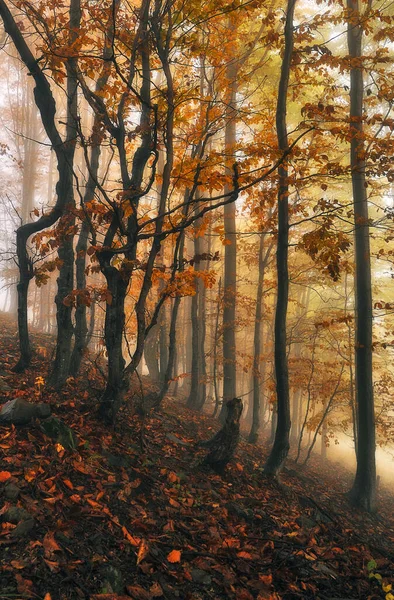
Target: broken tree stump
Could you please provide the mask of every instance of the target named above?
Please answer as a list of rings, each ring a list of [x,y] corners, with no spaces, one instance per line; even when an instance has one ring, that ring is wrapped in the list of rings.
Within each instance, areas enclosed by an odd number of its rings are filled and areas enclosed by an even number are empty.
[[[243,408],[243,404],[240,398],[235,398],[226,402],[227,410],[226,420],[221,430],[215,434],[215,436],[208,441],[198,444],[209,449],[209,451],[202,464],[210,467],[219,474],[223,474],[227,465],[233,457],[235,451],[238,444],[240,433],[240,419]]]

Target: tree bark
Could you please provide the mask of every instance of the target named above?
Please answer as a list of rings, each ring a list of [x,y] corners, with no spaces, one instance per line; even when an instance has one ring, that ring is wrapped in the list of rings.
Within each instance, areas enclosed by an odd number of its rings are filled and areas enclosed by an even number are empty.
[[[356,476],[350,494],[351,503],[368,511],[375,511],[376,503],[375,421],[372,366],[372,296],[369,227],[368,202],[365,171],[365,149],[363,127],[363,67],[361,66],[363,30],[360,21],[359,0],[347,0],[347,7],[349,11],[348,34],[348,48],[351,61],[350,76],[350,122],[351,144],[350,152],[355,230],[356,295],[355,371],[358,443]]]
[[[270,475],[277,476],[284,464],[290,448],[289,437],[291,425],[287,352],[287,316],[289,277],[288,272],[288,247],[289,225],[288,197],[289,193],[287,159],[278,168],[279,181],[278,186],[278,228],[277,251],[277,301],[275,317],[275,348],[274,352],[277,398],[277,424],[274,443],[272,449],[265,465],[265,472]],[[280,77],[276,115],[276,123],[279,149],[285,152],[288,148],[288,141],[286,117],[287,113],[287,96],[294,42],[293,29],[294,12],[296,0],[288,0],[285,30],[285,45]]]
[[[76,146],[78,125],[78,80],[76,74],[75,58],[70,57],[66,63],[67,77],[67,115],[65,151],[71,182],[66,207],[66,213],[63,217],[60,224],[63,229],[58,254],[61,264],[57,281],[58,288],[55,300],[57,310],[56,314],[57,328],[57,339],[55,356],[48,382],[54,389],[61,389],[70,373],[71,347],[74,330],[72,319],[73,305],[69,300],[74,287],[74,253],[75,203],[73,189],[73,165]],[[69,21],[69,40],[70,46],[76,41],[80,29],[81,13],[80,0],[70,0]]]
[[[236,212],[235,202],[224,206],[224,233],[225,239],[224,262],[223,298],[223,402],[219,418],[223,423],[226,417],[227,401],[236,396],[236,338],[235,334],[236,320],[236,298],[237,264]],[[236,101],[238,66],[235,56],[230,56],[226,76],[228,83],[228,95],[226,102],[225,151],[227,157],[226,174],[231,178],[232,164],[235,160],[234,151],[236,140]],[[231,193],[230,185],[225,185],[224,194]],[[230,33],[233,33],[234,26],[230,24]]]
[[[205,300],[206,296],[204,284],[200,277],[196,276],[195,281],[195,293],[191,300],[192,349],[191,386],[187,406],[195,410],[201,411],[206,401],[206,371],[205,348]],[[199,258],[203,253],[203,242],[202,237],[195,233],[194,240],[194,249],[195,261],[194,266],[197,273],[203,271],[203,262]],[[196,228],[200,226],[200,221],[196,221]]]
[[[263,381],[262,374],[260,370],[261,350],[261,341],[263,337],[263,325],[262,321],[263,311],[263,295],[265,270],[270,254],[270,247],[264,254],[264,234],[260,232],[258,267],[259,271],[256,301],[256,308],[254,332],[253,378],[252,376],[253,399],[252,402],[252,423],[248,439],[249,443],[253,444],[257,443],[260,428],[261,408],[262,386]]]
[[[239,398],[235,398],[227,402],[226,420],[221,430],[209,441],[200,443],[200,445],[209,448],[209,452],[203,462],[204,465],[208,465],[219,474],[223,474],[228,463],[232,458],[238,444],[240,433],[240,420],[243,408],[242,402]]]

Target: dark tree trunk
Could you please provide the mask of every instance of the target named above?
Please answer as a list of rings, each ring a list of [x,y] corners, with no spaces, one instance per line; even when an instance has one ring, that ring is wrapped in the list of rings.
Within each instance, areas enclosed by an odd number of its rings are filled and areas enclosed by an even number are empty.
[[[240,433],[240,420],[243,408],[242,402],[239,398],[235,398],[227,402],[226,413],[226,420],[222,428],[212,439],[199,445],[209,448],[209,452],[202,463],[209,466],[217,473],[222,474],[226,467],[233,457],[235,451],[238,444]]]
[[[18,324],[21,324],[22,329],[19,333],[21,356],[15,368],[19,372],[24,370],[29,364],[31,359],[31,350],[28,337],[27,316],[27,296],[29,284],[32,277],[32,269],[26,245],[31,235],[54,225],[64,212],[73,196],[72,181],[72,165],[70,165],[69,155],[70,149],[63,142],[56,127],[56,105],[48,81],[28,46],[4,0],[0,0],[0,15],[3,21],[5,30],[11,38],[21,59],[34,79],[35,84],[34,93],[35,102],[40,112],[41,119],[46,133],[56,154],[59,177],[56,187],[57,200],[55,205],[49,213],[42,215],[35,223],[26,223],[17,229],[17,251],[20,276],[18,294]]]
[[[187,406],[195,410],[202,410],[206,400],[206,371],[205,348],[205,285],[197,275],[195,282],[195,294],[191,299],[192,350],[191,386]],[[203,263],[197,258],[203,254],[202,238],[195,235],[194,242],[194,253],[196,258],[195,267],[196,272],[201,272],[203,269]],[[195,224],[198,228],[199,223]]]
[[[20,357],[13,369],[14,372],[23,372],[30,364],[32,354],[31,349],[28,322],[28,291],[30,282],[33,276],[33,270],[32,265],[26,250],[26,245],[27,241],[25,236],[18,235],[19,229],[17,235],[17,251],[19,270],[19,281],[17,285],[18,309],[17,313],[18,319],[18,329],[20,353]]]
[[[278,475],[287,457],[290,448],[289,435],[291,426],[287,352],[287,333],[286,329],[287,319],[288,295],[289,278],[288,273],[288,245],[289,225],[288,196],[289,192],[287,163],[285,159],[278,171],[279,178],[278,193],[278,228],[277,251],[277,301],[275,319],[275,369],[277,396],[277,425],[274,443],[270,454],[265,465],[265,472],[274,476]],[[287,110],[287,95],[293,49],[293,21],[295,4],[296,0],[288,0],[285,30],[285,45],[278,94],[276,121],[279,148],[285,152],[288,148],[288,142],[286,118]]]
[[[76,250],[75,268],[76,272],[76,284],[79,294],[77,295],[75,317],[74,345],[70,365],[70,374],[74,377],[78,374],[83,356],[89,341],[87,322],[87,303],[85,298],[86,280],[86,256],[90,226],[86,214],[81,227]],[[99,132],[101,125],[101,118],[95,114],[92,131],[92,147],[90,159],[88,180],[83,200],[83,207],[88,203],[93,201],[97,186],[99,171],[102,138]],[[96,85],[96,93],[102,91],[108,81],[110,70],[106,61],[112,56],[112,42],[114,34],[114,22],[109,27],[107,41],[103,51],[104,66]],[[116,16],[120,0],[115,0],[113,6]],[[94,301],[92,307],[94,312]],[[92,325],[94,327],[94,317]]]
[[[356,59],[357,65],[350,68],[350,117],[352,182],[355,232],[356,293],[355,369],[358,444],[357,459],[357,469],[354,483],[350,493],[351,502],[368,511],[375,511],[376,503],[375,422],[372,365],[372,296],[368,205],[365,171],[365,149],[363,127],[363,69],[360,65],[362,54],[362,39],[363,31],[360,21],[359,0],[347,0],[347,6],[351,18],[348,25],[348,43],[349,53],[354,65]]]
[[[69,375],[71,352],[71,346],[73,334],[72,311],[72,303],[67,301],[73,289],[74,264],[73,235],[66,234],[59,247],[58,256],[62,263],[57,281],[57,293],[55,299],[56,308],[57,338],[55,358],[52,367],[51,374],[48,381],[49,385],[57,389],[61,389]],[[69,219],[67,214],[60,223],[66,230],[73,227],[76,220],[73,216]]]
[[[99,412],[104,421],[110,424],[114,423],[117,414],[121,405],[123,393],[125,389],[124,372],[125,362],[122,349],[125,319],[124,305],[128,284],[128,279],[122,277],[122,273],[115,268],[108,264],[105,267],[102,263],[102,270],[106,278],[108,295],[106,308],[105,323],[105,341],[108,357],[108,373],[105,391],[102,397]],[[106,260],[106,256],[100,255],[100,261]]]
[[[65,148],[68,170],[69,186],[66,207],[66,213],[63,217],[61,225],[63,229],[58,254],[61,264],[57,281],[58,288],[55,300],[57,311],[56,317],[57,323],[57,340],[55,357],[48,383],[56,389],[61,389],[69,375],[71,355],[71,344],[74,331],[72,319],[73,305],[69,300],[74,286],[74,251],[73,247],[74,237],[75,217],[74,213],[75,205],[73,189],[73,165],[77,138],[78,120],[78,82],[76,74],[75,58],[69,58],[66,64],[67,74],[67,110],[66,141]],[[70,0],[70,43],[76,42],[80,28],[81,12],[80,0]]]
[[[224,224],[225,244],[223,292],[223,403],[219,418],[223,423],[226,419],[227,401],[236,396],[236,338],[235,334],[236,322],[236,292],[237,268],[236,209],[235,202],[224,206]],[[235,159],[231,160],[231,155],[234,151],[236,140],[236,100],[238,67],[234,57],[230,57],[227,69],[228,91],[225,134],[225,151],[228,156],[226,168],[226,173],[229,177],[232,172],[232,164]],[[230,186],[226,185],[224,192],[230,193]]]

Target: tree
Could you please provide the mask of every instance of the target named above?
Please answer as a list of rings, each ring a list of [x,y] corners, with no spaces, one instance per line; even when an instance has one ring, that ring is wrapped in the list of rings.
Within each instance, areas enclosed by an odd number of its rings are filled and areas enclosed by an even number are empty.
[[[355,343],[355,370],[358,443],[356,476],[350,494],[351,502],[369,511],[375,510],[376,500],[375,428],[374,400],[372,370],[372,298],[369,224],[364,135],[363,128],[363,103],[364,91],[362,57],[362,48],[363,30],[358,0],[347,0],[348,24],[347,33],[350,68],[350,158],[353,194],[355,237],[356,288],[355,309],[356,326]]]
[[[289,436],[291,427],[289,389],[287,354],[287,345],[286,318],[287,314],[289,277],[288,272],[288,248],[289,220],[288,199],[289,191],[287,162],[285,161],[278,169],[278,234],[276,259],[277,257],[277,301],[275,317],[275,370],[277,397],[277,422],[274,443],[272,449],[265,465],[265,473],[276,476],[282,468],[290,447]],[[285,44],[278,93],[276,116],[276,123],[279,149],[285,152],[289,149],[286,118],[287,110],[287,97],[293,49],[293,19],[296,0],[288,0],[285,29]]]
[[[20,349],[21,354],[18,362],[14,369],[19,373],[29,366],[31,358],[31,350],[28,326],[28,313],[27,304],[29,284],[34,275],[33,264],[27,249],[27,242],[32,235],[54,225],[59,218],[64,214],[66,207],[73,204],[72,158],[73,152],[73,144],[65,145],[56,126],[56,104],[47,78],[43,73],[33,54],[28,46],[5,1],[0,0],[0,14],[6,31],[12,40],[22,61],[33,78],[35,83],[34,94],[36,104],[39,110],[44,128],[56,155],[59,178],[56,187],[57,199],[55,205],[49,212],[42,215],[37,221],[24,224],[18,228],[16,247],[19,271],[19,282],[17,286],[18,296],[18,325]]]

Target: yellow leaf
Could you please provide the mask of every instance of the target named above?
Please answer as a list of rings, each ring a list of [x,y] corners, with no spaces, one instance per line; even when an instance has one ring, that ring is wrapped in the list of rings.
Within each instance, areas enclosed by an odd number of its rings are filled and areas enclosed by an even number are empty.
[[[168,562],[173,563],[175,563],[180,562],[181,558],[181,552],[178,550],[172,550],[167,556],[167,558]]]

